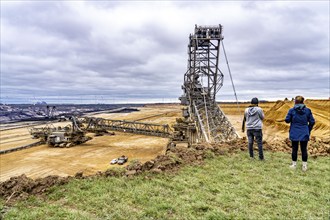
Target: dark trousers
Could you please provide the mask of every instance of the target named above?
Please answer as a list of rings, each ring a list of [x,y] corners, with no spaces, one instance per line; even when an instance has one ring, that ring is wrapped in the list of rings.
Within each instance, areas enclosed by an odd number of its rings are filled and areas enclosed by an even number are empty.
[[[248,145],[250,157],[254,157],[253,148],[254,139],[255,137],[258,147],[259,155],[259,159],[263,160],[264,158],[263,152],[262,135],[262,130],[260,129],[247,129]]]
[[[292,141],[292,161],[297,161],[297,157],[299,142],[300,142],[300,144],[302,155],[302,160],[303,162],[307,162],[308,156],[307,147],[308,141],[296,141]]]

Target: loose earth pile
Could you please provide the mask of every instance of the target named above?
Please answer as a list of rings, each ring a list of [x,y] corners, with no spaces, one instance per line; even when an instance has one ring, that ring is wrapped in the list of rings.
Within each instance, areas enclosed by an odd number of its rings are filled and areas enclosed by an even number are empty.
[[[71,179],[92,178],[114,176],[126,176],[128,177],[139,174],[143,172],[158,173],[171,171],[172,172],[178,169],[183,164],[201,164],[205,158],[213,157],[215,155],[228,155],[247,150],[247,142],[246,138],[242,138],[233,141],[210,145],[197,145],[189,148],[183,147],[169,147],[165,155],[158,155],[155,159],[142,163],[138,161],[133,161],[124,169],[119,170],[111,169],[104,172],[99,172],[94,175],[84,176],[82,172],[78,172],[75,176],[64,177],[54,176],[54,175],[43,178],[39,178],[34,180],[24,175],[13,177],[6,181],[0,183],[0,197],[7,199],[7,205],[16,200],[25,198],[29,195],[39,195],[45,193],[51,186],[58,185],[62,185],[68,183]],[[318,156],[330,156],[330,139],[326,140],[323,140],[312,138],[308,147],[310,155],[315,157]],[[291,142],[287,139],[282,140],[275,140],[271,142],[264,142],[263,145],[265,150],[276,152],[291,152]]]

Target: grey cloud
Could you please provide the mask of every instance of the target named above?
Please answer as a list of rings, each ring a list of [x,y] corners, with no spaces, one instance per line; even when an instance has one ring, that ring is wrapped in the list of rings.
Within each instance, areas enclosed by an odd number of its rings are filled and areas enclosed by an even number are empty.
[[[9,18],[7,21],[9,24],[20,27],[33,27],[43,31],[45,34],[58,35],[65,38],[72,40],[76,40],[80,38],[84,38],[88,37],[91,30],[91,27],[87,24],[80,21],[79,14],[75,13],[75,12],[63,2],[49,1],[46,2],[25,2],[20,4],[15,7],[11,7],[9,3],[6,4],[5,3],[6,8],[2,10],[3,16]]]
[[[1,3],[1,98],[7,100],[30,100],[34,96],[51,100],[81,100],[90,101],[101,95],[104,99],[137,100],[153,100],[167,98],[174,101],[182,94],[181,87],[187,64],[187,47],[189,33],[193,32],[195,23],[216,25],[221,22],[224,26],[225,44],[238,94],[244,99],[255,93],[271,97],[281,96],[293,92],[306,91],[307,95],[324,97],[328,87],[329,45],[329,32],[324,21],[329,22],[329,16],[326,10],[320,9],[325,4],[309,3],[306,7],[294,3],[262,2],[243,3],[237,2],[193,2],[189,5],[185,2],[166,2],[145,4],[141,2],[51,2]],[[224,85],[219,94],[219,99],[233,99],[231,84],[222,53],[221,58],[221,69],[225,74]]]

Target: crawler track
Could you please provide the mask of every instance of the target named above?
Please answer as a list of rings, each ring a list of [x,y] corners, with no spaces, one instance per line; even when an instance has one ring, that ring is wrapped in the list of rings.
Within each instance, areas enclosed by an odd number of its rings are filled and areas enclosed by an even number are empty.
[[[30,144],[18,147],[8,149],[2,150],[0,151],[0,155],[2,154],[6,154],[8,153],[17,151],[33,147],[38,146],[44,143],[40,141]]]

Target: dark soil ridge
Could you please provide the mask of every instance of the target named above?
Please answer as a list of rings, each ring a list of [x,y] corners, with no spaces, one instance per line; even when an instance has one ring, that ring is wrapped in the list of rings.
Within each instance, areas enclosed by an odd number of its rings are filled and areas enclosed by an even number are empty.
[[[82,171],[77,173],[73,176],[63,177],[53,175],[42,178],[33,179],[28,177],[24,174],[14,177],[12,177],[8,180],[0,183],[0,195],[5,201],[5,205],[9,205],[9,206],[19,200],[25,199],[30,195],[41,195],[48,192],[51,187],[57,185],[63,185],[74,179],[79,179],[103,177],[111,177],[113,176],[120,177],[124,176],[129,177],[142,173],[147,172],[153,173],[172,172],[179,169],[183,164],[201,164],[204,159],[220,155],[228,155],[247,150],[247,142],[246,138],[243,138],[232,141],[209,145],[207,144],[200,144],[189,148],[177,146],[178,147],[169,146],[165,155],[158,155],[155,159],[142,163],[138,161],[132,161],[126,168],[121,170],[111,169],[88,176],[84,176]],[[318,156],[330,156],[330,140],[323,141],[314,138],[309,143],[310,155],[315,157]],[[274,151],[291,152],[291,142],[287,139],[285,140],[275,140],[270,143],[264,141],[263,146],[265,150]],[[319,151],[312,151],[315,149],[323,149]]]

